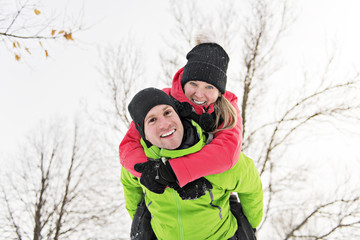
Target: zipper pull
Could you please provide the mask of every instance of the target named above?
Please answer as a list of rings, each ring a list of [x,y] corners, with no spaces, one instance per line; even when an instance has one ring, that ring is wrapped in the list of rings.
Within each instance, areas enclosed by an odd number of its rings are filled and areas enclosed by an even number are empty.
[[[157,163],[155,166],[156,172],[155,180],[156,178],[156,180],[160,179],[159,173],[159,169],[160,165]]]
[[[161,157],[161,160],[165,165],[168,159],[165,157]]]

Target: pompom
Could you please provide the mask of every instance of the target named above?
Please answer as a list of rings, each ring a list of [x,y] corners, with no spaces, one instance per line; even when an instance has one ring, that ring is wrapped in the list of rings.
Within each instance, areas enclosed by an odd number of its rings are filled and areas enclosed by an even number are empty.
[[[200,127],[206,132],[209,132],[214,130],[215,126],[215,121],[211,114],[207,113],[204,113],[200,115],[199,122]]]
[[[177,107],[178,112],[180,117],[184,118],[190,116],[190,115],[192,112],[192,106],[187,102],[181,102]]]
[[[195,45],[198,45],[204,43],[219,43],[217,36],[214,31],[213,31],[209,29],[200,29],[194,36],[194,37],[193,41]]]

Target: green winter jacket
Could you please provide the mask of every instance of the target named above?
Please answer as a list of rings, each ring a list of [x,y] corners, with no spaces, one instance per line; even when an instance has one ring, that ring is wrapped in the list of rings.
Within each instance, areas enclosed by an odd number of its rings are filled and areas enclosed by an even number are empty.
[[[154,231],[159,240],[200,240],[204,239],[213,240],[223,240],[231,238],[235,234],[237,227],[237,223],[235,218],[230,211],[229,198],[231,192],[237,192],[244,211],[244,212],[253,228],[257,227],[260,223],[262,218],[263,202],[263,196],[262,185],[259,174],[252,160],[241,153],[239,160],[231,169],[222,173],[211,175],[204,177],[212,183],[213,189],[209,190],[205,195],[195,200],[182,200],[176,191],[171,188],[167,188],[163,194],[157,194],[147,190],[140,182],[139,178],[132,175],[123,167],[121,171],[121,180],[123,185],[126,204],[126,207],[132,219],[144,194],[145,196],[145,201],[152,216],[151,224]],[[192,123],[197,129],[198,134],[200,138],[199,142],[190,148],[179,150],[172,150],[160,149],[155,146],[147,148],[145,142],[141,141],[147,156],[154,159],[164,158],[169,159],[193,153],[198,151],[206,144],[206,138],[201,129],[193,120]]]

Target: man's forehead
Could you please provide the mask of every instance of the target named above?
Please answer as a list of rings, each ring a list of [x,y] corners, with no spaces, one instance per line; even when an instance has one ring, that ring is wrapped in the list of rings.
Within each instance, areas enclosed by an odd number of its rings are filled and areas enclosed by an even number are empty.
[[[160,111],[163,112],[169,109],[173,109],[173,107],[169,105],[163,104],[162,105],[158,105],[153,107],[148,113],[145,118],[145,120],[154,116],[154,114],[155,116],[157,112],[152,111],[156,109],[155,108],[162,110]]]

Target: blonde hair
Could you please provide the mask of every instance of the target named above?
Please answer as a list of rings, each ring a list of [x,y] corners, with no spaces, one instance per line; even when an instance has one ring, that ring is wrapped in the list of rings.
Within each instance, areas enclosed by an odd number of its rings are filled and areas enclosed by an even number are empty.
[[[217,100],[214,105],[214,107],[216,118],[215,120],[216,128],[212,133],[215,133],[219,131],[233,128],[237,123],[237,114],[236,110],[228,100],[222,95],[217,99]],[[225,124],[220,128],[219,128],[222,122],[223,123]],[[221,118],[223,121],[221,122]]]

